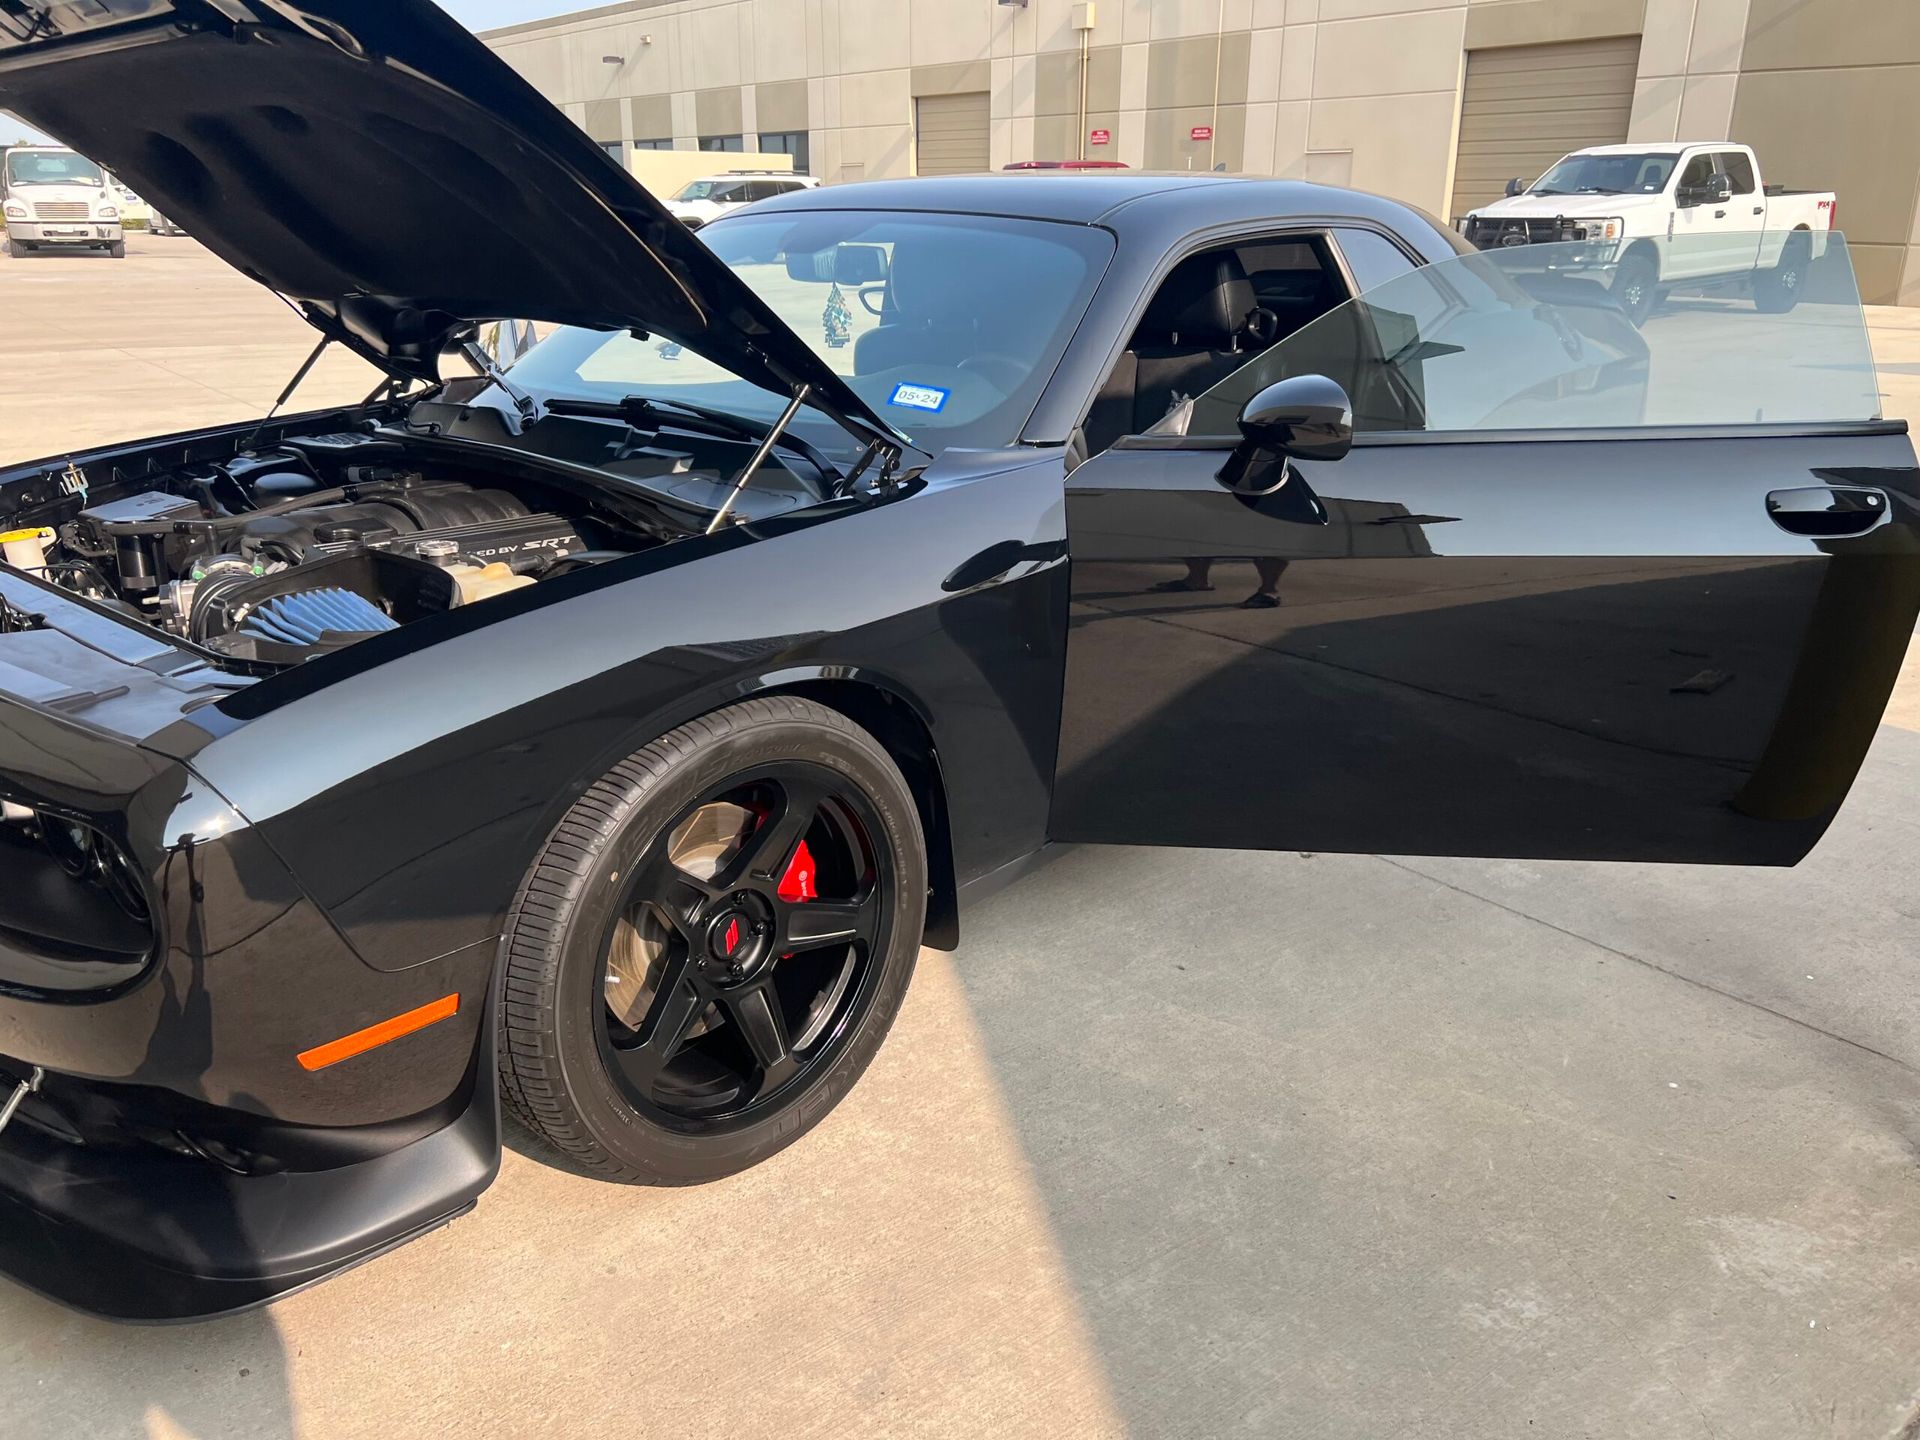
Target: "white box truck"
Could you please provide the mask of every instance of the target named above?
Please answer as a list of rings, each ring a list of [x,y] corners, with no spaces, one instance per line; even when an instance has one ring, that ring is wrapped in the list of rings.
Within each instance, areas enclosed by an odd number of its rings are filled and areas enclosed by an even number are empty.
[[[103,249],[122,259],[126,251],[119,195],[98,165],[69,148],[51,145],[18,145],[0,151],[0,213],[4,218],[7,252],[15,258],[45,247]]]

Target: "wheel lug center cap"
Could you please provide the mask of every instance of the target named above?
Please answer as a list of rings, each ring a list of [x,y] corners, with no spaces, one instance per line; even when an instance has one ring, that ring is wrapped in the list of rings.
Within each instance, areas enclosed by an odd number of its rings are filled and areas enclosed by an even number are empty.
[[[704,937],[708,957],[735,978],[744,977],[760,963],[769,947],[765,941],[769,928],[745,897],[725,901],[707,920]]]

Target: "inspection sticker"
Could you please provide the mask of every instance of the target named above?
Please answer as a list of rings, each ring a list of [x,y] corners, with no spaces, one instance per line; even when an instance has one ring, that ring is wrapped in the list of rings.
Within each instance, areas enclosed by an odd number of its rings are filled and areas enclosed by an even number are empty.
[[[942,410],[950,395],[950,390],[927,385],[900,383],[895,386],[888,399],[890,405],[917,409],[936,413]]]

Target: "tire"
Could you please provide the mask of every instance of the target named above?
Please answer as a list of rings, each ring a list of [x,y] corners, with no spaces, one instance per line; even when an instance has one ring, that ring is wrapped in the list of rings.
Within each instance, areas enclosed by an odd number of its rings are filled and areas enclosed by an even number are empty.
[[[108,248],[108,252],[112,258],[123,259],[127,257],[127,247],[125,241],[121,240],[112,243]]]
[[[24,258],[32,248],[24,242],[9,238],[6,242],[6,252],[12,258]]]
[[[1811,244],[1804,232],[1795,232],[1788,240],[1778,264],[1770,269],[1757,272],[1754,278],[1753,296],[1756,309],[1762,313],[1783,314],[1792,311],[1799,302],[1803,291],[1811,256]]]
[[[1651,258],[1641,252],[1628,255],[1619,265],[1609,292],[1621,310],[1636,327],[1641,326],[1652,313],[1659,299],[1658,268]]]
[[[840,713],[795,696],[748,700],[684,725],[638,751],[589,788],[550,835],[515,898],[502,944],[505,971],[499,1054],[502,1094],[529,1128],[585,1171],[616,1182],[679,1185],[725,1178],[775,1154],[819,1122],[863,1073],[893,1022],[912,973],[924,926],[928,871],[917,806],[897,766],[877,741]],[[689,861],[680,847],[707,830],[723,837]],[[864,925],[865,940],[826,939]]]

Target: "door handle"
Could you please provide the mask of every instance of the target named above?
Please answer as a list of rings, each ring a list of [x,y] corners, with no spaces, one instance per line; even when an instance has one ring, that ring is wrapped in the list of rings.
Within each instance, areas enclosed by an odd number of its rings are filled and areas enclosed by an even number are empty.
[[[1767,514],[1779,528],[1790,534],[1818,539],[1849,538],[1867,534],[1888,519],[1890,506],[1885,492],[1867,487],[1825,486],[1775,490],[1766,496]]]
[[[1752,214],[1757,215],[1762,215],[1764,212],[1764,207],[1756,205],[1752,210]]]
[[[1725,218],[1727,213],[1725,209],[1719,209],[1715,211],[1715,218]]]

